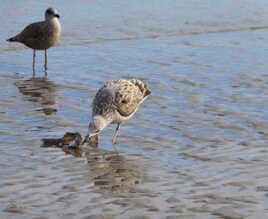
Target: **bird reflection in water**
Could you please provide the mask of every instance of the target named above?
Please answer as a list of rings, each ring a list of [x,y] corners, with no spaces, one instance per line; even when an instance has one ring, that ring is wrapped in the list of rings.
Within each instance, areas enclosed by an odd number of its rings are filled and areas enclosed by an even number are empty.
[[[106,192],[107,190],[111,192],[117,191],[123,192],[127,192],[137,184],[140,184],[142,176],[141,172],[135,162],[118,153],[118,152],[103,151],[100,153],[96,152],[94,153],[90,152],[86,152],[85,155],[87,159],[89,167],[92,173],[91,179],[94,183],[94,185],[98,188],[97,192]]]
[[[66,154],[70,154],[76,157],[82,157],[83,155],[86,157],[89,168],[91,172],[90,177],[90,181],[94,182],[94,184],[97,188],[98,192],[109,191],[118,191],[124,192],[129,190],[135,185],[140,183],[141,179],[141,172],[136,164],[129,159],[124,156],[116,151],[110,151],[96,147],[96,145],[88,143],[85,144],[80,134],[67,132],[62,138],[46,139],[42,139],[43,145],[42,143],[41,147],[57,147],[62,149]]]
[[[33,102],[37,102],[41,104],[41,108],[37,109],[42,111],[47,115],[55,114],[57,110],[56,111],[57,97],[58,97],[56,91],[56,84],[46,78],[30,78],[32,79],[16,81],[15,84],[23,95],[26,100]]]

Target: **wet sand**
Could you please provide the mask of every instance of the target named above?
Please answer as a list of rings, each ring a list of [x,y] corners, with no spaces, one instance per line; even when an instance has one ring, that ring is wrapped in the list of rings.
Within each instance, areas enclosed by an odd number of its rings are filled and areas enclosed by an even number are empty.
[[[268,6],[265,1],[223,1],[216,4],[209,1],[169,1],[164,2],[156,1],[109,1],[98,1],[60,4],[52,1],[40,2],[4,2],[0,10],[2,24],[5,31],[1,31],[0,56],[0,218],[192,218],[268,218],[268,148],[268,83],[267,63],[268,45],[267,14]],[[77,151],[58,148],[41,148],[41,139],[62,137],[66,132],[79,132],[82,136],[86,135],[93,96],[104,81],[122,78],[127,79],[132,77],[147,80],[153,94],[142,104],[133,118],[121,126],[117,147],[119,153],[115,153],[111,141],[115,126],[111,126],[100,135],[99,149],[87,147]],[[4,41],[27,24],[40,19],[44,9],[53,5],[60,11],[63,34],[57,47],[49,49],[48,78],[43,78],[43,52],[37,52],[36,73],[38,78],[32,79],[31,65],[32,51],[19,44],[10,44]]]

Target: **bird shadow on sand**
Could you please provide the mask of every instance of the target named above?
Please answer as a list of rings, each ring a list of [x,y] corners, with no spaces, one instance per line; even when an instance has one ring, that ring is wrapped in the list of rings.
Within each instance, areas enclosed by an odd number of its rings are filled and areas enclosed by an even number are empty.
[[[34,78],[23,80],[19,80],[14,83],[15,85],[19,90],[19,91],[23,96],[25,100],[33,102],[40,103],[40,107],[39,110],[44,112],[47,115],[55,114],[57,112],[56,105],[57,107],[58,97],[56,90],[56,84],[45,77],[34,77]]]

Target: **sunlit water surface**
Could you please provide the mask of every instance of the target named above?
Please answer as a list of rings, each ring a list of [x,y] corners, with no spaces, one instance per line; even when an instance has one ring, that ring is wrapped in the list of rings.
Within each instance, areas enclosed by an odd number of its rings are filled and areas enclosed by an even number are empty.
[[[1,21],[0,64],[0,218],[233,218],[268,218],[268,64],[268,2],[260,0],[185,1],[139,1],[44,1],[5,1],[1,1],[0,16]],[[117,145],[119,153],[115,153],[111,141],[115,126],[111,124],[100,136],[99,149],[87,147],[78,152],[64,150],[57,148],[40,148],[42,138],[61,138],[67,131],[86,134],[91,108],[90,104],[96,91],[105,81],[115,79],[128,79],[133,77],[148,81],[153,94],[140,107],[135,116],[121,127]],[[48,50],[48,78],[43,78],[43,52],[37,52],[37,79],[32,79],[32,51],[20,44],[10,44],[4,40],[20,31],[25,25],[43,18],[44,10],[51,5],[59,9],[63,32],[58,46]]]

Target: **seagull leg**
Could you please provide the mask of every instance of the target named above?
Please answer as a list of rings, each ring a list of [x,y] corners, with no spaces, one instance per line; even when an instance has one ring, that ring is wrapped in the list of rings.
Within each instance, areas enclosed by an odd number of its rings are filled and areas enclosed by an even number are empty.
[[[33,65],[32,66],[33,70],[32,68],[33,72],[33,79],[35,76],[35,63],[36,51],[37,50],[33,49]]]
[[[118,122],[117,127],[114,134],[112,141],[112,144],[115,144],[116,137],[117,137],[120,126],[120,125]]]
[[[45,62],[44,66],[45,76],[47,76],[47,49],[45,49]]]

